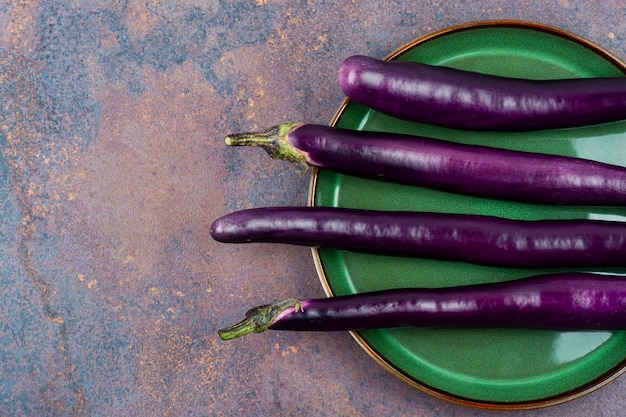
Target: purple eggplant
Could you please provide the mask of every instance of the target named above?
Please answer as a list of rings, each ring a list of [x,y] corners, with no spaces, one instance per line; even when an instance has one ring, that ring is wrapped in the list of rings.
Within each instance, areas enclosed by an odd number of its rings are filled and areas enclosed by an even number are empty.
[[[317,247],[330,247],[358,252],[398,256],[428,258],[449,261],[459,261],[490,266],[526,268],[609,267],[626,267],[626,223],[610,221],[590,220],[545,220],[525,221],[478,215],[413,212],[405,211],[382,211],[326,207],[267,207],[236,211],[215,220],[209,230],[213,239],[226,243],[268,242]]]
[[[508,78],[420,63],[399,61],[384,61],[364,56],[356,55],[348,58],[340,65],[338,79],[340,87],[347,97],[382,113],[402,119],[456,129],[479,131],[525,131],[575,127],[612,122],[626,119],[626,77],[561,79],[557,80],[532,80]]]
[[[560,273],[542,275],[505,282],[438,288],[404,288],[317,299],[291,299],[257,307],[247,311],[244,321],[219,331],[220,337],[225,340],[240,337],[253,332],[262,332],[268,329],[302,331],[348,331],[381,328],[411,327],[434,328],[534,328],[566,331],[581,330],[609,330],[626,329],[626,277],[620,276],[583,273]]]
[[[626,206],[626,168],[578,158],[508,150],[463,144],[415,136],[380,132],[365,132],[311,124],[285,123],[262,132],[235,134],[226,137],[226,144],[232,146],[260,146],[274,159],[281,159],[296,163],[304,167],[315,166],[357,176],[483,197],[545,204]]]

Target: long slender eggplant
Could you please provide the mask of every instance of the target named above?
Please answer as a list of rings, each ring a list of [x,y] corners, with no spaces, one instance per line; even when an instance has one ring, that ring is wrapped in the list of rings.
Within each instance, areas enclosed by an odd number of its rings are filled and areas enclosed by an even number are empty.
[[[352,175],[443,190],[450,192],[493,198],[544,204],[571,205],[604,205],[613,206],[626,205],[626,168],[578,158],[507,150],[481,146],[468,145],[415,136],[380,132],[364,132],[311,124],[285,123],[262,132],[235,134],[226,137],[226,144],[232,146],[260,146],[274,159],[281,159],[296,163],[303,167],[316,166]]]
[[[395,289],[318,299],[291,299],[260,306],[249,310],[242,322],[218,331],[220,336],[224,340],[240,337],[253,332],[262,332],[268,329],[302,331],[348,331],[381,328],[411,327],[434,328],[531,328],[559,330],[605,330],[626,329],[626,277],[615,275],[606,275],[582,273],[561,273],[541,275],[504,282],[440,288],[413,288]]]
[[[520,221],[490,216],[399,211],[382,211],[326,207],[267,207],[236,211],[215,220],[210,227],[211,238],[224,243],[269,242],[316,247],[329,247],[358,252],[465,262],[490,266],[523,268],[626,267],[626,223],[614,221],[586,220],[550,220]]]
[[[381,112],[398,118],[456,129],[480,131],[524,131],[574,127],[612,122],[626,119],[626,77],[561,79],[557,80],[532,80],[508,78],[413,62],[393,61],[384,61],[364,56],[357,55],[347,58],[340,66],[338,78],[340,87],[347,97]]]

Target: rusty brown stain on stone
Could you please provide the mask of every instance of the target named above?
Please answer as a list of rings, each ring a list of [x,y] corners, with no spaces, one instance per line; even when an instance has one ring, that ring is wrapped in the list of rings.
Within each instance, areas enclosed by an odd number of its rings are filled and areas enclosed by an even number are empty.
[[[98,94],[102,109],[98,133],[93,147],[86,151],[74,172],[75,202],[76,217],[86,238],[92,233],[117,241],[115,256],[120,264],[132,265],[138,269],[140,277],[153,269],[155,260],[154,254],[161,252],[172,232],[204,224],[224,205],[223,195],[212,191],[218,188],[217,178],[210,173],[222,171],[219,158],[210,158],[213,152],[207,148],[207,128],[218,122],[221,115],[214,104],[220,99],[201,78],[195,68],[188,63],[162,73],[146,70],[144,92],[138,95],[131,94],[115,85],[102,86]]]

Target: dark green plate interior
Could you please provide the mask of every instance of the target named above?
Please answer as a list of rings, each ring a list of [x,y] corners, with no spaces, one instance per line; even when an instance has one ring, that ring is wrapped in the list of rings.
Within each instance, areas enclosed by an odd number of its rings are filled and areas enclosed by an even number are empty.
[[[388,329],[355,333],[358,341],[388,369],[422,389],[451,400],[479,406],[523,407],[556,404],[601,386],[622,371],[626,357],[626,331],[566,332],[515,329],[477,330]],[[542,79],[552,78],[624,76],[624,67],[607,53],[577,37],[537,25],[508,22],[481,24],[451,29],[417,41],[395,52],[389,59],[416,61],[514,77]],[[626,210],[622,208],[578,207],[555,207],[516,203],[464,196],[425,189],[361,179],[320,169],[316,175],[311,197],[314,205],[393,210],[406,210],[485,214],[517,219],[582,218],[626,220]],[[352,102],[347,102],[337,115],[334,125],[351,129],[400,132],[462,142],[529,151],[576,156],[626,166],[626,122],[574,129],[519,133],[482,133],[464,132],[402,121],[388,117]],[[434,287],[507,280],[551,271],[492,268],[462,263],[368,255],[324,248],[313,252],[318,258],[321,279],[329,295],[340,295],[395,287],[430,286]],[[624,270],[606,269],[605,272],[624,273]]]

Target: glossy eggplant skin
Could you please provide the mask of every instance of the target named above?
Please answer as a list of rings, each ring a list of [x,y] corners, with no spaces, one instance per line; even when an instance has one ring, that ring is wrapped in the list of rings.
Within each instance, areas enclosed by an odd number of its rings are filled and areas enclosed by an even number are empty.
[[[438,189],[451,192],[491,198],[546,204],[567,205],[626,205],[626,168],[578,158],[507,150],[480,146],[467,145],[427,138],[378,132],[359,132],[316,125],[303,125],[293,131],[288,138],[291,144],[305,153],[313,165],[359,176]]]
[[[269,242],[316,247],[328,247],[366,253],[466,262],[490,266],[525,268],[567,268],[626,267],[626,223],[594,220],[553,220],[519,221],[490,216],[399,211],[381,211],[326,207],[268,207],[236,211],[215,220],[211,226],[210,232],[213,239],[226,243]]]
[[[511,328],[534,328],[558,330],[599,330],[626,329],[626,277],[583,273],[560,273],[542,275],[505,282],[432,289],[422,288],[395,289],[337,297],[305,300],[300,300],[302,312],[292,310],[280,316],[269,328],[279,330],[324,331],[338,331],[401,327]]]
[[[393,61],[384,61],[364,56],[356,55],[348,58],[339,66],[338,82],[345,95],[352,100],[370,107],[382,113],[402,119],[462,130],[483,131],[525,131],[575,127],[605,123],[626,119],[626,78],[620,77],[604,78],[586,78],[551,80],[529,80],[508,78],[413,62]]]

